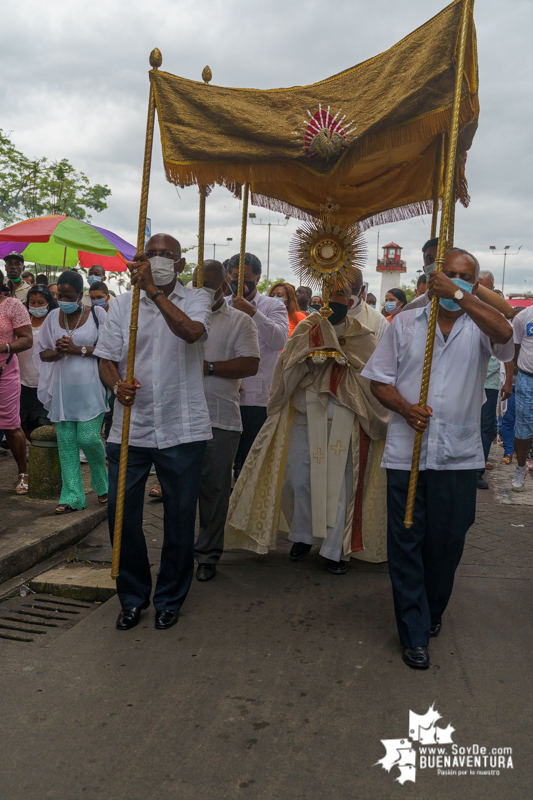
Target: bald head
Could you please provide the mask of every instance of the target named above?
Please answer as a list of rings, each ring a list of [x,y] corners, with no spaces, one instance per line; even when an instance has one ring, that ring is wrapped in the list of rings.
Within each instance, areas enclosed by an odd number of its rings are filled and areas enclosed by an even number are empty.
[[[161,256],[171,258],[175,261],[181,260],[181,246],[178,240],[167,234],[158,233],[153,235],[147,242],[145,247],[145,251],[148,258],[155,256]]]

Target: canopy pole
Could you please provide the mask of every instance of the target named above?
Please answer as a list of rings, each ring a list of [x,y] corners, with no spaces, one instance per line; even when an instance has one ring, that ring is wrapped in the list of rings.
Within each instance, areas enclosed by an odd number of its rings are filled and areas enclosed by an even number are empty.
[[[63,269],[65,269],[66,263],[67,248],[65,246],[64,248],[63,265]]]
[[[131,406],[124,406],[121,447],[118,476],[112,558],[111,577],[116,580],[119,575],[120,556],[128,455]],[[152,152],[155,112],[155,97],[151,82],[150,85],[142,180],[137,243],[137,253],[143,253],[144,247]],[[129,331],[128,355],[125,381],[133,383],[134,373],[140,291],[138,284],[134,285],[132,292],[132,302]],[[151,52],[149,61],[154,71],[161,65],[162,59],[160,51],[156,48]]]
[[[453,199],[451,205],[448,223],[447,232],[446,252],[453,248],[454,244],[454,238],[455,216],[456,203],[455,192],[455,186],[454,188]]]
[[[200,187],[199,216],[198,249],[197,270],[197,288],[203,288],[204,261],[205,223],[206,199],[206,190]]]
[[[237,296],[241,298],[243,297],[244,284],[244,275],[246,243],[247,222],[248,214],[249,188],[249,182],[245,182],[243,186],[242,199],[242,213],[241,236],[240,246],[239,265],[238,290]]]
[[[470,17],[473,0],[463,0],[461,27],[455,78],[454,93],[448,144],[448,151],[438,246],[436,260],[436,271],[442,271],[444,263],[447,243],[447,234],[455,199],[455,166],[465,57]],[[426,409],[439,305],[439,298],[435,296],[432,299],[424,362],[419,405]],[[407,529],[412,528],[423,433],[416,432],[415,437],[404,524]]]
[[[438,215],[439,208],[440,188],[442,179],[442,175],[444,167],[444,162],[445,146],[444,148],[445,135],[442,131],[437,148],[433,186],[433,207],[430,239],[436,238]]]

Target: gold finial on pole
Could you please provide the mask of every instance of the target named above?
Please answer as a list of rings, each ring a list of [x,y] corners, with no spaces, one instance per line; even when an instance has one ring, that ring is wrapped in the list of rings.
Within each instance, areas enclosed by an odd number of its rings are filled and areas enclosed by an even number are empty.
[[[131,407],[125,406],[123,416],[122,435],[117,487],[117,494],[113,542],[111,576],[114,580],[119,576],[120,557],[127,469]],[[143,252],[147,212],[155,113],[155,97],[151,83],[150,86],[143,168],[137,244],[137,253]],[[132,302],[129,331],[128,354],[125,380],[129,383],[133,382],[134,374],[140,290],[137,283],[132,290]],[[162,57],[159,50],[155,48],[150,55],[150,64],[155,69],[162,64]]]
[[[210,81],[211,81],[213,76],[210,68],[207,64],[202,71],[202,76],[201,76],[205,84],[208,85]]]
[[[444,164],[445,146],[444,148],[445,138],[445,134],[442,132],[440,136],[436,154],[433,184],[433,207],[430,239],[436,238],[438,215],[439,207],[440,189]]]
[[[198,251],[197,268],[197,287],[202,289],[203,285],[204,255],[205,227],[206,194],[206,190],[200,187],[199,216]]]
[[[436,260],[436,270],[441,271],[444,264],[447,242],[447,236],[453,205],[455,201],[455,168],[464,67],[470,16],[473,0],[463,0],[459,49],[456,65],[455,83],[448,146],[448,150],[438,245]],[[422,408],[426,409],[439,304],[439,297],[432,297],[419,404]],[[412,528],[423,433],[416,432],[404,522],[406,528]]]
[[[245,182],[243,186],[242,197],[242,213],[241,236],[240,247],[239,266],[238,289],[237,297],[243,298],[244,280],[244,275],[246,243],[247,222],[248,214],[249,188],[249,183]]]

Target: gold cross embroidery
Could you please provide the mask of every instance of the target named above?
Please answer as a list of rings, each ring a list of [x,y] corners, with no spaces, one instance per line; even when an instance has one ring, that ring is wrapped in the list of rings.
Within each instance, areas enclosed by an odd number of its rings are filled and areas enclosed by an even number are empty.
[[[339,453],[346,451],[347,448],[342,444],[341,440],[338,440],[335,445],[330,445],[330,449],[334,451],[337,457],[341,454]]]
[[[325,456],[321,450],[320,446],[314,454],[313,453],[313,458],[315,458],[320,465],[321,461]]]

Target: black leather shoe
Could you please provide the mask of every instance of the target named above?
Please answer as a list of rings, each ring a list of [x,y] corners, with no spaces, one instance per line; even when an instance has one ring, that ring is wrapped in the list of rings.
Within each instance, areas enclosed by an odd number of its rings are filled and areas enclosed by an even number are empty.
[[[162,611],[156,611],[155,618],[155,629],[162,629],[166,630],[176,624],[178,620],[179,612],[174,610],[166,610]]]
[[[312,545],[307,544],[300,542],[295,542],[291,548],[290,553],[290,560],[297,561],[302,559],[310,553]]]
[[[127,630],[133,628],[139,623],[142,610],[148,608],[149,602],[147,602],[141,606],[138,606],[131,609],[123,609],[119,614],[116,623],[117,630]]]
[[[330,559],[326,559],[327,564],[327,568],[330,573],[339,575],[344,574],[348,571],[348,563],[344,561],[335,561]]]
[[[210,580],[215,577],[216,573],[216,564],[205,563],[207,564],[199,564],[197,569],[196,576],[197,580],[201,582],[205,582]]]
[[[430,665],[430,661],[427,647],[423,646],[408,648],[404,648],[402,657],[404,662],[410,667],[416,669],[427,669]]]
[[[431,625],[430,632],[430,637],[438,637],[442,627],[442,621],[440,621],[436,623]]]
[[[489,488],[489,486],[487,482],[482,477],[478,475],[477,480],[477,489],[485,490]]]

